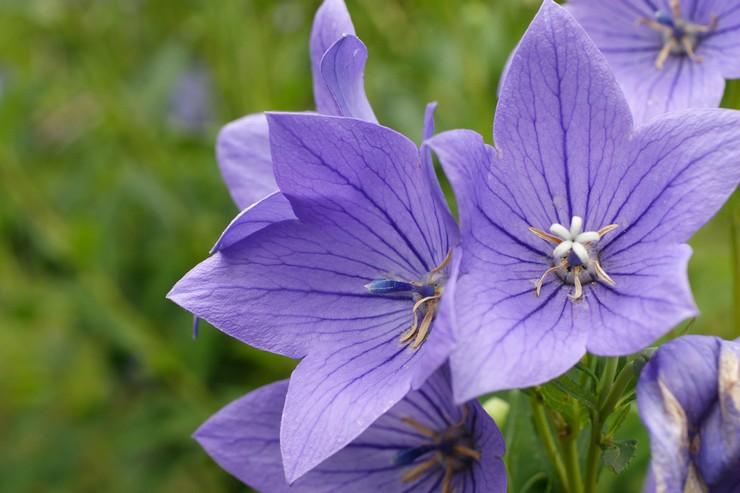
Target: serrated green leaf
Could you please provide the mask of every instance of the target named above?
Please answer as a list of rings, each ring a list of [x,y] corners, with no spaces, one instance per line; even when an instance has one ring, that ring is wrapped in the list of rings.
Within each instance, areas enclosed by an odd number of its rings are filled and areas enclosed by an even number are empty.
[[[628,469],[637,452],[637,440],[625,440],[623,441],[614,441],[605,445],[602,450],[601,458],[604,466],[608,469],[616,474],[620,474]]]

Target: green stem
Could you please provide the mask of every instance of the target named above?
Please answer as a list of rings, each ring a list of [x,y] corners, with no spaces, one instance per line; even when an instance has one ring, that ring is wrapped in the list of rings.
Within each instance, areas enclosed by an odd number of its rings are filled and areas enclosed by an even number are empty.
[[[599,412],[602,416],[607,417],[613,412],[623,393],[634,377],[634,372],[633,370],[634,362],[631,362],[624,366],[611,389],[611,390]]]
[[[577,447],[577,433],[569,433],[568,435],[561,437],[561,447],[563,451],[563,457],[570,487],[569,493],[583,493],[582,480],[580,465]]]
[[[536,431],[552,464],[565,491],[570,491],[568,484],[566,471],[557,449],[556,443],[553,438],[543,406],[535,398],[531,398],[530,403]]]
[[[613,411],[616,404],[633,377],[633,363],[626,365],[616,377],[619,362],[619,358],[609,358],[606,362],[599,387],[598,398],[598,410],[593,412],[591,416],[591,430],[585,468],[585,493],[595,493],[598,473],[598,460],[602,444],[601,436],[603,427],[608,417]]]
[[[734,309],[734,336],[740,336],[740,241],[737,236],[740,236],[740,205],[735,205],[730,218],[731,224],[731,241],[733,272],[733,301],[732,305]],[[735,203],[740,204],[740,200]]]

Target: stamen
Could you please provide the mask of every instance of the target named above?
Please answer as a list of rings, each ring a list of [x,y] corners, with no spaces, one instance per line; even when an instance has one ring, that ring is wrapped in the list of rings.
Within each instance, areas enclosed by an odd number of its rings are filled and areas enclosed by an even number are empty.
[[[671,0],[669,3],[672,15],[662,10],[656,11],[654,19],[639,18],[637,22],[661,33],[663,40],[663,46],[658,55],[655,62],[656,69],[661,70],[671,54],[688,56],[692,61],[703,62],[705,58],[696,54],[695,50],[699,39],[699,34],[711,32],[717,27],[717,16],[712,14],[708,25],[695,24],[683,18],[678,0]]]
[[[597,231],[597,232],[600,237],[605,235],[607,233],[619,227],[617,224],[611,224],[609,225],[604,227]]]
[[[559,244],[563,241],[561,238],[532,227],[528,227],[529,231],[533,233],[537,236],[547,241],[551,242],[555,244]]]
[[[560,264],[547,270],[539,280],[536,284],[535,295],[539,297],[542,285],[546,277],[553,273],[554,273],[562,269],[566,269],[568,266],[568,260],[563,260]]]
[[[436,453],[434,457],[426,461],[421,463],[416,467],[402,476],[402,482],[407,483],[413,482],[419,478],[423,473],[427,471],[438,463],[437,455],[440,453]]]
[[[429,438],[438,438],[438,433],[424,425],[409,417],[401,417],[401,421],[410,426],[420,434]]]
[[[575,291],[573,295],[569,294],[567,295],[572,301],[576,301],[582,297],[583,293],[580,277],[581,269],[580,267],[575,267],[573,270]]]
[[[451,261],[452,257],[452,250],[450,250],[446,255],[441,264],[433,269],[430,273],[431,275],[436,274],[440,272],[445,268],[448,266]]]
[[[574,301],[580,299],[583,295],[583,282],[591,282],[597,278],[609,284],[614,285],[614,281],[606,274],[596,258],[591,260],[593,244],[598,242],[605,234],[617,228],[618,224],[610,224],[596,231],[583,231],[584,222],[581,216],[572,216],[569,230],[561,224],[554,224],[550,226],[551,235],[533,227],[529,227],[530,231],[540,238],[557,245],[553,250],[552,255],[557,265],[547,269],[540,279],[535,283],[535,295],[540,296],[542,286],[549,275],[563,271],[562,279],[570,284],[571,280],[574,286],[574,293],[567,296]]]
[[[475,460],[480,460],[481,456],[481,452],[477,451],[463,445],[457,444],[453,448],[453,450],[463,455]]]
[[[422,305],[433,300],[439,299],[442,295],[435,295],[433,296],[429,296],[421,299],[416,302],[413,307],[412,312],[414,316],[414,321],[411,328],[400,339],[402,343],[410,341],[416,333],[419,326],[418,309]],[[422,322],[422,327],[426,321],[431,312],[431,319],[427,322],[430,326],[437,308],[431,303],[430,304]],[[429,326],[424,329],[426,335]],[[415,345],[414,348],[419,347]]]
[[[448,464],[445,473],[443,481],[443,493],[451,493],[451,482],[453,474],[453,468],[452,464]]]
[[[429,307],[423,319],[416,336],[416,339],[412,345],[412,349],[416,349],[423,343],[427,336],[430,327],[434,319],[436,307]]]
[[[595,271],[598,277],[603,281],[611,285],[611,286],[615,286],[617,284],[607,274],[603,269],[598,261],[594,260],[593,263]]]

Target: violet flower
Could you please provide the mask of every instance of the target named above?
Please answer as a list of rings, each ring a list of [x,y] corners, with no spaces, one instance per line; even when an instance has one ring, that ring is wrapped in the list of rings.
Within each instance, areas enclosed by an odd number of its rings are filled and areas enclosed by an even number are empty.
[[[569,0],[567,5],[570,11],[605,55],[622,87],[637,122],[644,123],[656,116],[669,111],[698,107],[718,107],[723,94],[726,79],[740,78],[740,4],[734,1],[717,0]]]
[[[443,294],[451,293],[458,256],[451,251],[458,241],[457,227],[447,208],[427,153],[421,156],[414,142],[387,128],[357,119],[305,114],[267,114],[276,181],[298,219],[275,222],[247,236],[236,221],[220,239],[218,252],[186,275],[168,295],[172,300],[230,335],[254,347],[301,359],[290,381],[281,431],[281,442],[288,480],[294,480],[349,443],[413,389],[417,388],[447,359],[452,341],[451,305]],[[432,136],[431,110],[427,113],[426,137]]]
[[[652,465],[647,492],[693,492],[730,493],[740,491],[740,340],[726,341],[711,336],[685,336],[662,345],[642,371],[637,388],[637,403],[642,420],[650,433]]]
[[[367,48],[354,34],[354,28],[343,0],[325,0],[316,13],[310,40],[310,52],[313,80],[313,88],[317,111],[322,114],[354,117],[377,123],[364,91],[364,68],[367,57]],[[264,112],[245,116],[225,126],[220,132],[217,143],[217,154],[222,176],[237,206],[242,209],[252,206],[238,219],[245,235],[255,231],[275,220],[295,218],[287,201],[277,190],[270,153],[268,126]]]
[[[716,109],[674,113],[634,131],[629,108],[603,56],[570,14],[550,0],[546,0],[515,53],[502,90],[494,126],[495,148],[486,145],[477,133],[464,130],[445,132],[427,142],[438,155],[455,189],[461,217],[463,255],[455,303],[461,341],[450,357],[457,400],[461,402],[490,391],[530,386],[548,381],[570,369],[587,351],[604,356],[626,355],[642,349],[684,319],[696,314],[685,270],[692,250],[684,242],[718,210],[740,181],[740,112]]]
[[[407,492],[462,493],[484,492],[497,493],[506,491],[506,472],[501,458],[505,450],[503,438],[497,426],[476,400],[461,406],[453,404],[448,371],[444,368],[432,376],[422,388],[410,393],[351,443],[289,486],[284,477],[279,442],[281,415],[289,385],[287,381],[278,382],[261,388],[228,405],[211,417],[193,436],[222,467],[243,482],[264,493],[326,493],[351,491],[395,493]]]

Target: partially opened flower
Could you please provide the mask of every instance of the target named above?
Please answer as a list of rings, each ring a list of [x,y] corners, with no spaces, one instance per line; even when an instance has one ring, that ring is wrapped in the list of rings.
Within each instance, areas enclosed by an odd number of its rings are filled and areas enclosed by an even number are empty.
[[[726,341],[711,336],[685,336],[662,345],[642,371],[637,388],[637,399],[640,415],[650,435],[652,484],[647,485],[650,492],[688,492],[731,493],[740,491],[740,340]]]
[[[435,493],[502,493],[506,491],[506,472],[501,458],[505,450],[503,438],[495,423],[476,401],[461,405],[453,404],[448,371],[445,367],[432,376],[422,388],[410,393],[355,440],[290,486],[285,482],[279,444],[281,414],[288,390],[288,381],[278,382],[259,389],[230,404],[208,420],[194,435],[216,462],[240,480],[264,493],[326,493],[351,491],[397,493],[415,491]]]
[[[447,300],[460,258],[451,251],[458,241],[457,227],[445,204],[430,162],[409,139],[389,129],[356,119],[304,114],[269,114],[268,118],[276,180],[297,219],[275,222],[249,235],[240,235],[238,221],[223,234],[218,253],[196,267],[176,285],[168,296],[186,309],[247,344],[294,358],[304,358],[291,377],[281,431],[283,454],[288,479],[292,481],[352,441],[374,421],[404,397],[410,389],[417,388],[448,358],[451,342],[451,306]],[[431,111],[427,120],[427,138],[431,132]]]
[[[643,348],[684,319],[696,314],[685,269],[692,250],[684,242],[718,210],[740,180],[740,113],[716,109],[672,114],[634,132],[628,106],[602,55],[570,15],[550,0],[546,0],[514,55],[502,90],[494,126],[495,148],[486,145],[476,132],[461,130],[444,133],[428,141],[440,159],[455,188],[461,217],[463,256],[455,303],[461,341],[451,357],[455,391],[459,402],[493,390],[530,386],[545,382],[566,371],[588,351],[605,356],[630,354]]]
[[[567,6],[605,55],[623,89],[638,123],[645,122],[665,112],[695,107],[718,107],[723,94],[726,79],[740,78],[740,5],[733,1],[723,0],[610,0],[568,0]]]
[[[313,89],[317,112],[322,114],[353,117],[373,122],[377,121],[365,94],[364,87],[364,68],[367,57],[367,49],[360,39],[356,37],[353,24],[343,0],[325,0],[317,12],[314,20],[310,43],[310,52],[313,80]],[[277,190],[270,153],[268,125],[264,112],[245,116],[225,126],[219,134],[217,145],[217,155],[223,178],[237,206],[241,209],[251,206],[239,219],[243,236],[276,220],[295,217],[287,201]]]

